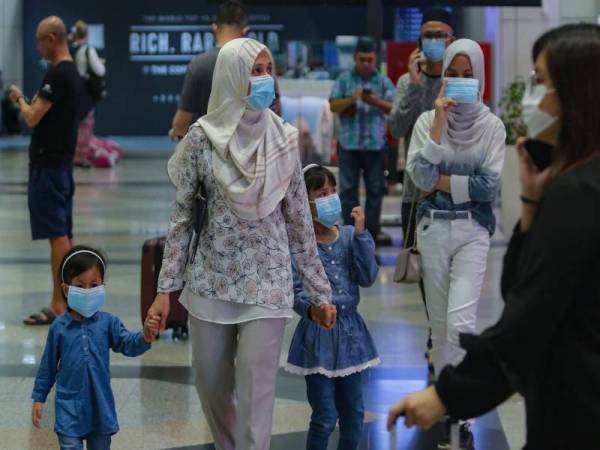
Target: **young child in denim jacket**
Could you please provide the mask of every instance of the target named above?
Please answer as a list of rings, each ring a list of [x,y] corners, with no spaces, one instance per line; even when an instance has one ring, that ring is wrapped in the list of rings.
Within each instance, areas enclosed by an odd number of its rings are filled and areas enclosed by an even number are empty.
[[[149,317],[146,321],[143,332],[129,333],[119,318],[100,310],[105,300],[104,282],[106,270],[106,261],[99,251],[89,247],[75,246],[65,256],[61,264],[59,274],[64,296],[68,306],[67,312],[53,322],[49,330],[45,348],[35,381],[33,392],[32,423],[39,428],[42,416],[42,407],[52,387],[56,382],[55,415],[55,428],[61,449],[82,450],[84,439],[89,450],[110,450],[111,436],[118,431],[118,426],[113,395],[110,383],[109,349],[127,356],[137,356],[147,351],[158,332],[158,317]]]
[[[305,376],[308,400],[313,410],[306,445],[307,450],[327,450],[329,436],[333,432],[339,417],[340,429],[339,450],[356,450],[361,438],[364,413],[362,390],[362,372],[380,362],[373,340],[357,308],[360,299],[359,287],[370,287],[375,281],[379,270],[375,258],[375,242],[365,227],[365,215],[360,207],[353,208],[352,214],[354,225],[337,226],[341,211],[340,201],[336,191],[336,181],[334,176],[327,168],[317,165],[311,165],[303,169],[312,212],[319,254],[332,289],[332,300],[337,310],[337,322],[329,331],[321,328],[310,304],[303,293],[301,281],[294,270],[295,310],[302,318],[295,331],[289,352],[286,371]]]

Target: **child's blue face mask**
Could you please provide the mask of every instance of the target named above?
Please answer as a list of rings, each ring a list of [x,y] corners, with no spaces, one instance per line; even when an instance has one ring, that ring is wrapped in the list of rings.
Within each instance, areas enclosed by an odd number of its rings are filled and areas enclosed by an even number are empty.
[[[445,96],[451,98],[459,103],[464,103],[468,104],[477,103],[479,99],[479,80],[474,78],[446,77],[447,83],[445,94]]]
[[[102,285],[90,289],[86,289],[74,286],[69,286],[68,289],[67,301],[69,306],[78,313],[87,318],[91,317],[102,307],[105,302],[105,287]]]
[[[341,215],[341,202],[337,193],[328,196],[315,199],[314,202],[317,212],[316,221],[326,227],[331,228],[337,223]]]
[[[438,62],[442,61],[443,57],[446,47],[446,40],[433,38],[434,39],[422,39],[422,50],[427,60],[431,62]]]
[[[244,98],[251,109],[258,111],[262,111],[270,106],[275,98],[275,91],[274,78],[269,75],[254,77],[250,77],[250,95]]]

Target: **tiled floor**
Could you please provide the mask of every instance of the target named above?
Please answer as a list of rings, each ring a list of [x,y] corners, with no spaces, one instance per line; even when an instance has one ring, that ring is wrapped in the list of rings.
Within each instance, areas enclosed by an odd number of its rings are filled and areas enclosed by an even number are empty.
[[[47,303],[50,291],[49,252],[47,242],[31,242],[26,199],[27,155],[20,146],[23,141],[0,141],[0,337],[0,449],[57,449],[52,429],[53,415],[52,397],[46,405],[42,430],[35,430],[30,423],[30,396],[33,379],[48,327],[24,327],[21,320]],[[78,243],[89,243],[104,249],[109,256],[108,299],[105,309],[120,316],[130,329],[139,329],[140,254],[144,239],[165,233],[173,191],[167,181],[165,168],[167,152],[157,150],[149,141],[149,152],[137,151],[112,170],[76,170],[77,190],[75,202],[75,238]],[[172,342],[167,334],[143,357],[127,358],[117,354],[112,357],[113,385],[121,428],[113,441],[113,449],[209,449],[211,439],[193,385],[193,376],[190,369],[190,347],[188,342]],[[365,394],[368,413],[361,449],[389,450],[389,436],[383,429],[383,419],[390,404],[404,394],[425,386],[426,370],[422,355],[426,335],[425,316],[416,286],[400,286],[391,283],[392,267],[384,267],[374,287],[362,291],[361,310],[378,346],[383,364],[365,375]],[[278,382],[272,449],[299,450],[303,448],[310,410],[305,398],[303,378],[286,374],[282,369]],[[477,420],[474,433],[478,450],[519,449],[523,441],[523,414],[520,399],[513,399],[497,411]],[[490,254],[487,277],[480,308],[480,328],[495,320],[502,307],[498,287],[503,246],[496,242]],[[398,427],[396,449],[434,449],[438,429],[425,433]],[[385,199],[385,213],[396,214],[399,210],[399,197]],[[288,325],[281,361],[283,365],[295,322]],[[383,263],[392,263],[396,248],[381,251]],[[398,229],[390,229],[397,244],[401,239]]]

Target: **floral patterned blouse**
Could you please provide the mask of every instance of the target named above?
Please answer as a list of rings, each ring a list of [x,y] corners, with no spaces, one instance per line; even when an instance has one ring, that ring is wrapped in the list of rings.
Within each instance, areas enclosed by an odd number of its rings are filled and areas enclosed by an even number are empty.
[[[272,309],[291,308],[294,300],[291,261],[291,254],[295,258],[304,289],[311,304],[331,303],[331,289],[319,256],[301,167],[299,159],[286,193],[279,206],[265,219],[252,221],[238,218],[228,206],[212,172],[212,145],[199,125],[192,127],[168,163],[169,176],[176,189],[176,198],[173,206],[158,285],[158,292],[169,292],[181,289],[184,284],[196,294],[204,298],[265,307]],[[200,181],[204,184],[208,199],[207,216],[199,237],[199,243],[194,259],[188,263],[188,249],[192,235],[192,213],[194,200]]]

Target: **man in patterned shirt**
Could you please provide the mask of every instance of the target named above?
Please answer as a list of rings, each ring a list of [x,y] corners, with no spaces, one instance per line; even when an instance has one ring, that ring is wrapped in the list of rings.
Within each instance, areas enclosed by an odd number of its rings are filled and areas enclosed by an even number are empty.
[[[330,99],[331,111],[340,115],[341,128],[338,138],[339,147],[340,193],[343,220],[347,224],[352,224],[351,211],[359,202],[358,189],[362,171],[367,193],[365,210],[366,218],[366,227],[377,241],[381,241],[380,228],[380,218],[383,197],[386,191],[385,174],[385,135],[384,131],[386,116],[391,110],[394,93],[393,82],[376,70],[377,59],[375,41],[368,37],[360,37],[354,55],[355,66],[352,70],[342,73],[335,82]]]

